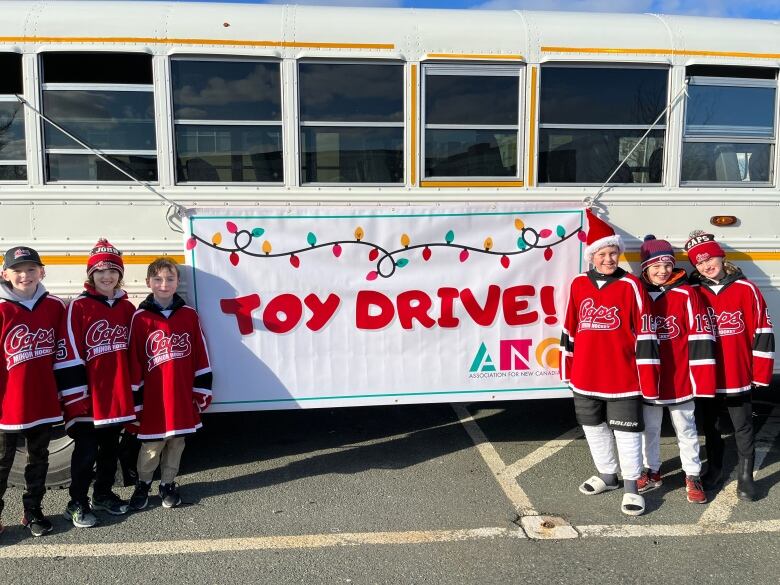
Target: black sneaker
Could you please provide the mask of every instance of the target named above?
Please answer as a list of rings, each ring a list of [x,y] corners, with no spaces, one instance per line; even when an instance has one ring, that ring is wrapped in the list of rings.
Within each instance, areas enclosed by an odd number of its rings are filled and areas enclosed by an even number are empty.
[[[148,504],[148,496],[151,486],[151,482],[147,483],[139,480],[129,501],[129,509],[134,510],[143,510]]]
[[[52,531],[52,523],[44,516],[41,507],[36,507],[25,510],[21,522],[22,526],[29,528],[33,537],[40,537]]]
[[[179,492],[178,485],[175,481],[169,484],[160,484],[159,494],[162,500],[162,506],[166,508],[173,508],[179,506],[181,503],[181,498]]]
[[[89,506],[90,505],[72,501],[68,503],[63,515],[66,519],[72,521],[75,528],[89,528],[94,526],[99,522]]]
[[[108,494],[102,495],[93,494],[91,501],[92,508],[97,511],[105,511],[112,515],[123,515],[128,511],[129,505],[128,501],[121,499],[118,495],[113,492],[109,492]]]

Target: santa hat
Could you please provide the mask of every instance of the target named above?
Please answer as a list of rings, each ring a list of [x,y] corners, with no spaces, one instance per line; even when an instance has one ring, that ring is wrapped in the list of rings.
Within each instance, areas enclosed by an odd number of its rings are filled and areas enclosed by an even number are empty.
[[[586,214],[588,221],[588,228],[586,240],[586,246],[583,253],[585,259],[588,263],[592,264],[593,255],[602,248],[612,246],[617,247],[621,253],[625,250],[621,236],[617,235],[612,227],[592,213],[590,209],[586,209]]]
[[[101,237],[90,252],[89,258],[87,264],[87,276],[98,270],[105,270],[112,269],[118,271],[122,278],[124,271],[124,266],[120,251],[104,238]]]
[[[701,262],[703,262],[713,257],[725,257],[725,252],[715,240],[715,235],[706,233],[702,230],[694,230],[685,244],[683,249],[687,252],[689,260],[693,266]]]
[[[676,263],[673,249],[669,241],[656,239],[655,235],[649,234],[644,237],[644,240],[640,248],[641,270],[643,271],[651,265],[659,263],[669,263],[674,267]]]

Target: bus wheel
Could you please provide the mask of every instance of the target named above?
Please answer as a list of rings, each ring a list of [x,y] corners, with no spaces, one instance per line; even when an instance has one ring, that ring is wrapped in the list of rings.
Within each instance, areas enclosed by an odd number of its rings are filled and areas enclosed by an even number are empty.
[[[49,466],[46,481],[46,487],[52,489],[57,488],[61,489],[67,487],[70,483],[70,465],[73,448],[73,440],[65,434],[64,424],[58,424],[53,429],[52,437],[49,447]],[[12,469],[9,476],[9,484],[23,489],[25,487],[24,470],[27,458],[26,445],[23,439],[18,445]]]

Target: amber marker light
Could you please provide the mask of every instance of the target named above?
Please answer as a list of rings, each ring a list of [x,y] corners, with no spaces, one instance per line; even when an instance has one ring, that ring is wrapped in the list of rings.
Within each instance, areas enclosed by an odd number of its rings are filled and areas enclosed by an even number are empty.
[[[719,215],[710,217],[710,223],[715,226],[721,227],[725,227],[734,225],[738,222],[738,218],[736,216],[724,215]]]

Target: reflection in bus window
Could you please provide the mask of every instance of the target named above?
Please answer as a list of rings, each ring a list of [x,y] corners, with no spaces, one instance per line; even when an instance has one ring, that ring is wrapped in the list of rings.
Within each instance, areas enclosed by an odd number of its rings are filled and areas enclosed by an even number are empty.
[[[279,62],[209,60],[199,59],[175,59],[171,63],[176,152],[177,182],[242,182],[279,183],[283,181],[280,69]]]
[[[23,94],[22,77],[21,55],[14,53],[0,53],[0,102],[0,181],[23,181],[27,179],[27,174],[24,131],[24,115],[22,103],[16,99],[15,94]]]
[[[460,178],[465,177],[481,179],[518,177],[518,147],[521,68],[516,66],[484,66],[479,68],[447,65],[429,65],[424,68],[424,178]]]
[[[688,97],[686,105],[685,127],[682,154],[681,181],[685,183],[709,182],[770,184],[773,180],[772,160],[774,156],[775,125],[776,80],[765,74],[769,70],[756,68],[754,78],[747,77],[743,74],[747,68],[735,68],[735,77],[729,77],[727,67],[708,68],[699,66],[688,68]]]
[[[303,62],[298,67],[300,115],[301,177],[302,183],[364,183],[385,184],[402,183],[404,179],[403,157],[404,147],[403,65],[394,63],[325,63]]]
[[[668,76],[668,69],[657,67],[630,68],[620,67],[566,67],[551,65],[542,67],[540,93],[539,161],[538,179],[540,183],[567,183],[600,184],[607,180],[666,107]],[[666,120],[662,118],[612,179],[611,183],[663,183],[663,154],[666,126]]]
[[[43,73],[43,110],[44,114],[86,144],[99,151],[138,180],[157,181],[156,146],[151,56],[144,54],[90,53],[44,53],[41,57]],[[47,181],[65,181],[129,181],[130,179],[52,126],[43,122]]]

